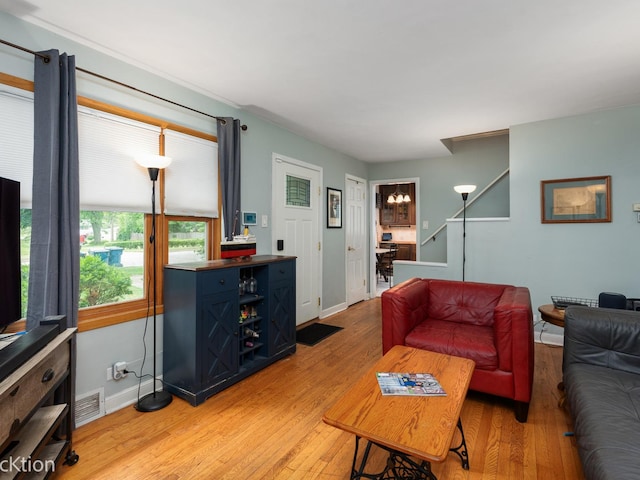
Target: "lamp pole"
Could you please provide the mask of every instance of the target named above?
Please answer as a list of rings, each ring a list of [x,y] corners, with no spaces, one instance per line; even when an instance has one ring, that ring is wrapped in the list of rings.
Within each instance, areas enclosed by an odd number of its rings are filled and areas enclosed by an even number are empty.
[[[466,203],[468,196],[468,192],[462,192],[463,206],[463,244],[462,267],[462,281],[465,282],[465,274],[466,252]]]
[[[462,271],[462,281],[465,282],[465,274],[466,252],[466,204],[468,197],[469,193],[475,191],[476,187],[475,185],[458,185],[453,187],[456,192],[461,194],[463,201],[463,236]]]
[[[135,407],[138,411],[145,412],[150,412],[159,410],[165,407],[171,403],[173,398],[171,394],[163,389],[156,391],[157,372],[156,367],[157,343],[157,258],[156,229],[155,188],[160,168],[166,167],[171,161],[168,157],[158,156],[161,158],[152,159],[147,159],[143,164],[143,160],[137,161],[142,165],[147,167],[150,179],[152,183],[151,210],[152,221],[151,232],[149,238],[149,242],[152,246],[153,298],[153,382],[152,387],[153,391],[139,399]]]

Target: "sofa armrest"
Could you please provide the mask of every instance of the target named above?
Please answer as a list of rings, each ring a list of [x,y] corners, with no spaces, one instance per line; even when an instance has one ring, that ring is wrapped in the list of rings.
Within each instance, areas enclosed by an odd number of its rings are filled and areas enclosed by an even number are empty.
[[[498,369],[513,373],[514,383],[514,395],[516,400],[527,401],[531,398],[534,370],[533,314],[529,289],[525,287],[507,286],[494,311],[494,327],[496,347],[498,354]]]
[[[429,282],[418,278],[411,278],[383,292],[381,297],[383,354],[396,345],[404,345],[405,338],[410,331],[427,316]]]
[[[583,363],[611,368],[632,373],[640,373],[640,313],[634,311],[576,306],[569,306],[565,312],[564,349],[563,354],[563,370],[575,363]]]

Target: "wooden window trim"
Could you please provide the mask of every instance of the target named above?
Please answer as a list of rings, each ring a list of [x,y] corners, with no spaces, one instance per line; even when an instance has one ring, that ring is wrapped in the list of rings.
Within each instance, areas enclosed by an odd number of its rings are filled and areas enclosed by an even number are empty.
[[[87,331],[143,318],[153,315],[153,292],[148,283],[145,287],[145,296],[141,299],[83,308],[78,312],[78,332]],[[163,265],[168,262],[168,220],[199,221],[206,221],[209,234],[209,245],[208,258],[220,258],[221,222],[219,218],[166,216],[162,213],[157,215],[156,223],[157,255],[157,289],[158,301],[156,305],[156,314],[163,313],[162,295],[163,285]],[[170,122],[78,95],[78,104],[83,106],[178,132],[218,143],[216,136],[202,132]],[[35,84],[31,81],[0,72],[0,83],[33,92]],[[145,278],[152,278],[152,251],[145,240]],[[24,330],[27,324],[24,319],[10,325],[6,332],[14,332]],[[163,212],[164,172],[161,172],[159,182],[161,205],[160,211]],[[145,214],[145,232],[151,232],[151,214]],[[219,184],[218,193],[219,210],[221,206],[221,190]],[[165,146],[160,144],[160,154]]]

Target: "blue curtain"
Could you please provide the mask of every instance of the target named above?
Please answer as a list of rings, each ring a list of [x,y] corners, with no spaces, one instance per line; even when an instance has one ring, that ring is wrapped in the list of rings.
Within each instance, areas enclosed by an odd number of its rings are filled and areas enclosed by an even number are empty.
[[[241,130],[240,121],[229,117],[217,120],[218,154],[219,168],[221,177],[220,182],[222,190],[222,203],[224,231],[227,239],[231,240],[235,234],[239,234],[241,221],[240,214],[241,206],[240,202],[241,196],[240,178],[241,164],[240,134]]]
[[[35,61],[34,90],[34,158],[33,181],[32,225],[28,306],[27,311],[27,330],[33,329],[47,315],[66,315],[68,326],[77,326],[79,286],[79,172],[77,102],[75,72],[75,57],[51,50],[40,53],[49,57],[48,62],[38,56]]]

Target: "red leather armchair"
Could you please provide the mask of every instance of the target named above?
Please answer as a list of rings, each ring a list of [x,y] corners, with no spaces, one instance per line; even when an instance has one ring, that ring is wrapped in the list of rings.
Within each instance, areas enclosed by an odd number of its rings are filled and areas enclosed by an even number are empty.
[[[526,423],[531,396],[534,366],[533,319],[529,290],[525,287],[471,282],[412,278],[382,293],[382,326],[383,354],[395,345],[403,345],[473,359],[476,364],[469,389],[514,400],[515,419]]]

